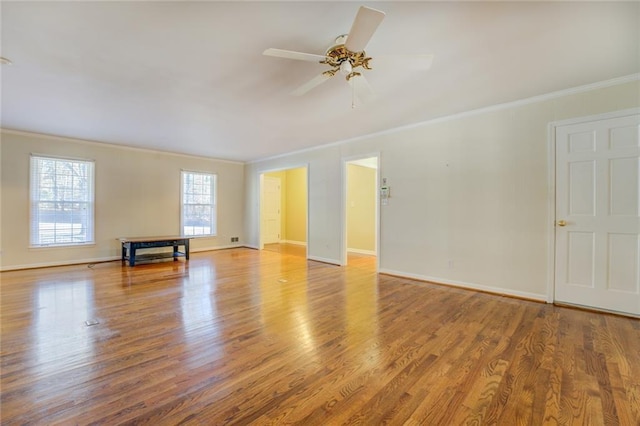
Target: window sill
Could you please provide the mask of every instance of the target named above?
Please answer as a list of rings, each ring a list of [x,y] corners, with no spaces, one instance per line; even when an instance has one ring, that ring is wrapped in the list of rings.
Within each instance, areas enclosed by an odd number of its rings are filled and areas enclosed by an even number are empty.
[[[34,250],[49,249],[57,249],[80,248],[84,248],[89,247],[96,246],[96,242],[88,242],[90,243],[85,243],[63,244],[37,245],[31,245],[27,248]]]

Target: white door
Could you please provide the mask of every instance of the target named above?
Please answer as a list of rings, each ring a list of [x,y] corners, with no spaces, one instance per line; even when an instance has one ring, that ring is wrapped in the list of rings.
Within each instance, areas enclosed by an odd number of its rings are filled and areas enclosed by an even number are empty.
[[[555,297],[556,301],[640,315],[640,178],[639,174],[640,150],[640,113],[629,116],[556,127],[556,252]]]
[[[281,222],[281,214],[280,210],[281,204],[281,190],[280,179],[275,177],[264,176],[264,189],[263,198],[264,202],[263,223],[264,227],[263,240],[263,244],[276,243],[280,242]]]

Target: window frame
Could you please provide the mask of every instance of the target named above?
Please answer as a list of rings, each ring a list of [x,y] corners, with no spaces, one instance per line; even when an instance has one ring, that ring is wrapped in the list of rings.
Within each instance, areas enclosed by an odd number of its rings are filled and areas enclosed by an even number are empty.
[[[96,232],[95,211],[95,161],[90,159],[66,157],[41,154],[31,154],[29,161],[29,248],[49,248],[94,245]],[[84,215],[86,220],[84,224],[87,228],[84,234],[85,238],[81,241],[58,241],[63,238],[58,235],[57,228],[54,224],[53,242],[42,242],[41,223],[41,216],[42,212],[40,205],[47,202],[77,204],[85,204],[88,211]],[[80,164],[87,168],[87,181],[86,188],[81,194],[80,199],[73,196],[69,199],[46,199],[42,197],[43,187],[42,183],[44,175],[41,171],[41,161],[63,162],[71,164]],[[56,191],[70,190],[72,194],[76,192],[76,188],[54,185]],[[70,228],[73,232],[73,224]],[[55,224],[62,223],[56,221]]]
[[[217,226],[218,218],[217,209],[218,187],[218,177],[217,173],[188,170],[181,170],[180,189],[180,235],[192,238],[209,237],[213,237],[217,236]],[[189,234],[185,232],[185,205],[199,205],[210,206],[211,210],[211,225],[210,233],[195,233]],[[185,204],[185,178],[187,175],[196,176],[206,176],[211,178],[210,190],[211,196],[211,203],[197,204],[198,203]]]

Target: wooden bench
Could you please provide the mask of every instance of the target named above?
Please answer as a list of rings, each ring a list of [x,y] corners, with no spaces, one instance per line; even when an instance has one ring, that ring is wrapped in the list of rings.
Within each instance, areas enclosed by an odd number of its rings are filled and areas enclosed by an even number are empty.
[[[170,236],[166,237],[136,237],[118,238],[122,246],[122,261],[128,260],[130,266],[135,266],[136,260],[150,260],[166,258],[173,258],[175,262],[180,256],[184,256],[186,260],[189,260],[189,243],[190,237],[180,236]],[[158,248],[159,247],[173,247],[173,252],[165,252],[153,253],[141,255],[137,255],[138,250],[145,249]],[[184,246],[184,252],[179,252],[179,246]]]

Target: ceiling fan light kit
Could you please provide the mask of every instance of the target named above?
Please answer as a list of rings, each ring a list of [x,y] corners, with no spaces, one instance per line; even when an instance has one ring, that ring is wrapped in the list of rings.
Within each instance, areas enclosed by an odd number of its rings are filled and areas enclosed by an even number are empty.
[[[352,107],[354,107],[356,98],[361,102],[368,102],[376,97],[361,71],[354,69],[371,70],[370,62],[372,58],[367,55],[364,49],[385,16],[384,12],[364,6],[360,6],[349,33],[338,36],[335,40],[335,44],[327,50],[324,56],[299,52],[271,48],[264,50],[263,55],[299,60],[316,62],[332,67],[294,90],[291,95],[300,96],[323,83],[338,73],[343,75],[352,88]],[[403,63],[410,63],[412,58],[417,59],[420,65],[420,69],[428,69],[431,63],[432,55],[403,55]],[[424,66],[426,57],[428,61],[428,66]]]

